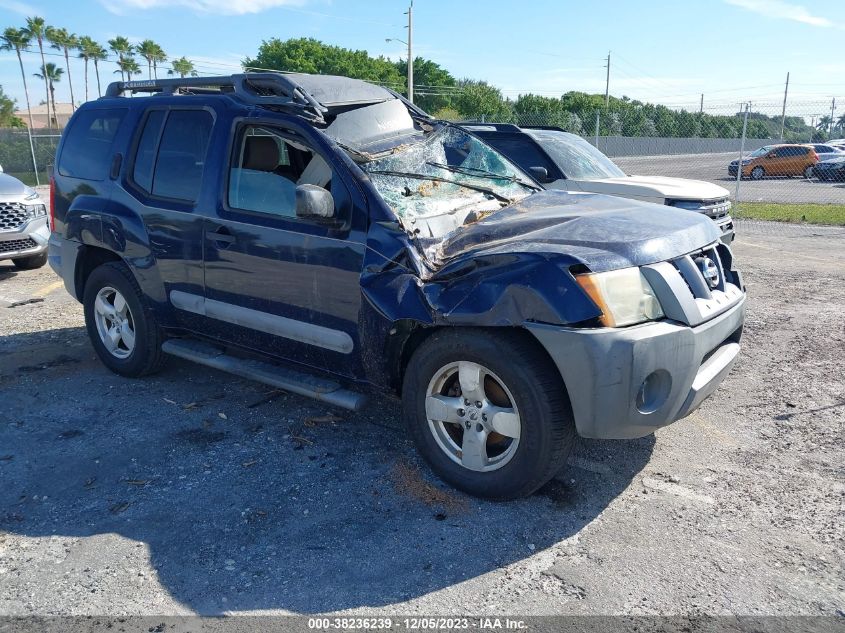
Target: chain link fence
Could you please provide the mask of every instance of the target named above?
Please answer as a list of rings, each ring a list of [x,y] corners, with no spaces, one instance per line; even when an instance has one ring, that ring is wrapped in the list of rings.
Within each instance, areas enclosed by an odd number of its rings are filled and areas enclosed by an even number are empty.
[[[14,129],[0,129],[0,164],[4,172],[16,177],[28,185],[33,186],[49,184],[49,171],[55,160],[56,149],[61,136],[61,130],[41,129],[35,130],[30,134],[29,130],[16,128]]]

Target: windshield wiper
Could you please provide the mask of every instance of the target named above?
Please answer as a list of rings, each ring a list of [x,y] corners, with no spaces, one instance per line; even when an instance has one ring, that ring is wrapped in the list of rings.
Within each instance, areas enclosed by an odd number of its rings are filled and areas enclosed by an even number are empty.
[[[470,167],[454,166],[427,160],[427,165],[466,175],[498,180],[503,180],[519,184],[536,191],[541,191],[542,189],[515,176],[500,175],[493,172],[477,168]]]
[[[514,201],[502,195],[487,187],[460,182],[432,175],[426,175],[408,172],[404,172],[388,170],[373,170],[365,172],[370,174],[409,178],[413,179],[433,181],[457,185],[457,186],[487,194],[504,203],[510,204]]]

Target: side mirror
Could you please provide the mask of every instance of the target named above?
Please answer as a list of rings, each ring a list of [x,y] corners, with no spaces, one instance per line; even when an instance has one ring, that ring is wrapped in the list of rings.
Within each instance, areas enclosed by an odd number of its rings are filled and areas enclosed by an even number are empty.
[[[300,218],[308,218],[329,219],[333,218],[335,214],[334,201],[330,192],[323,188],[315,185],[306,184],[296,186],[295,195],[295,204],[296,216]]]
[[[547,169],[545,167],[537,166],[533,166],[528,168],[529,173],[531,174],[534,179],[541,183],[547,183],[552,181],[549,178]]]

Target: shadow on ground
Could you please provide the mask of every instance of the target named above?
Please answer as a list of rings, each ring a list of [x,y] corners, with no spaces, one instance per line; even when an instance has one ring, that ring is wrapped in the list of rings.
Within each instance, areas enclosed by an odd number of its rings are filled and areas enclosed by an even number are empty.
[[[341,413],[293,396],[279,395],[269,401],[265,387],[175,361],[159,375],[142,380],[123,379],[107,372],[94,358],[82,328],[0,338],[0,384],[6,411],[0,423],[0,529],[29,537],[85,537],[115,533],[146,545],[159,584],[184,606],[205,614],[248,610],[281,609],[304,613],[387,605],[442,590],[524,558],[579,532],[625,489],[651,457],[653,437],[631,442],[583,442],[559,477],[533,497],[513,503],[486,503],[460,495],[431,478],[405,439],[395,401],[376,398],[362,414]],[[73,575],[108,563],[125,574],[127,550],[141,551],[117,538],[74,542],[62,570]],[[42,562],[43,569],[30,572],[48,584],[57,572],[53,562]],[[24,362],[21,353],[28,349],[40,350]]]

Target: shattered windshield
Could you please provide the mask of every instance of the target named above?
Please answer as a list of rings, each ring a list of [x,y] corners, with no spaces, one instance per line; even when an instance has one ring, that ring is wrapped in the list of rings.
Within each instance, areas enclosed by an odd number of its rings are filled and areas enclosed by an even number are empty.
[[[466,223],[521,199],[539,189],[528,177],[494,149],[461,129],[445,125],[420,143],[398,149],[391,155],[359,165],[369,175],[376,189],[406,227],[413,227],[414,232],[425,237],[441,237]]]

